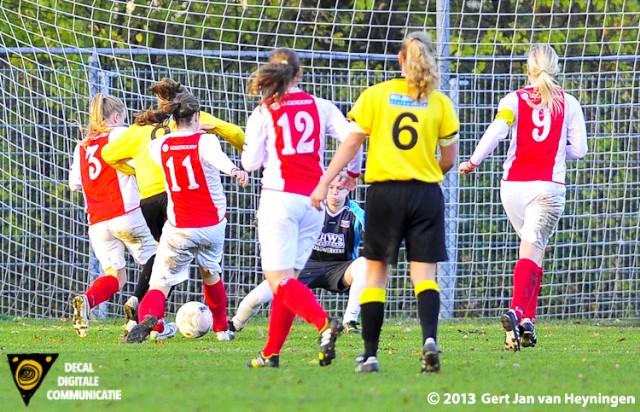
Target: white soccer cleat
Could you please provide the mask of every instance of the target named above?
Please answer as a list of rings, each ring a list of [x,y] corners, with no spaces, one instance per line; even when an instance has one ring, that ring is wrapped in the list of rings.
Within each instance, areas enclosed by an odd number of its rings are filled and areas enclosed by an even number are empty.
[[[73,313],[72,319],[73,327],[78,335],[83,338],[88,336],[89,332],[89,323],[90,309],[88,299],[85,294],[74,297],[72,301]]]
[[[234,332],[230,330],[225,330],[227,331],[222,331],[216,332],[216,339],[219,341],[229,341],[234,340],[235,336]]]
[[[164,323],[164,328],[162,332],[152,331],[150,335],[150,340],[165,340],[171,338],[175,336],[178,330],[177,326],[175,322]]]

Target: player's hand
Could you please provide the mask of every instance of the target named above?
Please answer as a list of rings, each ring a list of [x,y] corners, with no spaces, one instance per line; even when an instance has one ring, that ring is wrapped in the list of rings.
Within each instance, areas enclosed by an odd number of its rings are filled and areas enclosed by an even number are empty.
[[[202,122],[199,127],[199,129],[205,131],[209,132],[214,130],[217,127],[213,125],[202,124]]]
[[[460,174],[467,174],[467,175],[471,173],[475,170],[477,166],[468,161],[466,161],[461,163],[460,162],[458,170]]]
[[[231,176],[233,176],[242,187],[246,187],[249,181],[247,172],[240,169],[234,168],[231,172]]]
[[[311,205],[317,209],[317,210],[322,211],[322,203],[325,199],[328,191],[328,185],[325,185],[320,181],[314,190],[311,195]]]
[[[352,177],[345,172],[344,171],[339,174],[340,180],[340,184],[344,186],[347,190],[352,191],[357,187],[357,179]]]

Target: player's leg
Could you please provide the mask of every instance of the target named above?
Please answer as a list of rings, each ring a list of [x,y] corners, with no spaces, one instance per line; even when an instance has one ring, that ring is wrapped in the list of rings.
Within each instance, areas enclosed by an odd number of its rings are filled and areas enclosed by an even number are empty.
[[[505,210],[511,223],[521,239],[519,251],[519,258],[515,265],[513,274],[514,292],[509,311],[502,316],[502,324],[505,330],[505,349],[516,351],[520,349],[522,324],[526,318],[524,313],[529,313],[529,307],[540,286],[540,272],[546,246],[564,209],[565,199],[565,190],[564,186],[546,182],[521,184],[521,182],[502,182],[501,189],[501,196]],[[532,322],[526,322],[529,337],[535,334]],[[526,340],[527,346],[531,346],[530,341]]]
[[[143,342],[152,332],[157,332],[155,338],[162,339],[174,336],[177,330],[175,323],[164,323],[166,299],[172,287],[188,279],[190,265],[195,256],[192,251],[197,250],[198,244],[194,242],[190,229],[179,229],[167,224],[166,229],[166,235],[161,240],[156,253],[157,258],[153,266],[149,290],[140,302],[137,313],[139,323],[126,335],[126,343],[132,343]]]
[[[414,182],[407,185],[415,186],[406,202],[406,206],[409,213],[408,229],[406,237],[407,258],[410,262],[410,273],[418,306],[418,312],[422,333],[422,358],[421,371],[429,373],[440,371],[440,363],[437,342],[438,320],[440,309],[440,289],[436,281],[436,262],[446,261],[448,259],[445,241],[444,212],[444,199],[439,185]]]
[[[216,334],[217,341],[228,341],[233,340],[235,336],[232,331],[228,330],[229,326],[226,312],[227,308],[227,296],[225,287],[221,276],[222,270],[221,264],[224,246],[224,240],[226,224],[226,218],[215,226],[192,230],[193,235],[207,244],[208,248],[199,248],[196,259],[200,269],[200,274],[203,280],[203,288],[205,300],[211,311],[213,316],[213,330]]]
[[[388,274],[388,265],[397,263],[399,246],[404,236],[404,212],[397,207],[402,192],[396,182],[373,183],[367,190],[365,224],[367,232],[363,255],[366,259],[367,274],[365,287],[360,298],[362,330],[364,353],[356,359],[357,363],[356,372],[375,372],[379,371],[377,355],[381,330],[384,320],[384,312],[386,297],[386,289]]]
[[[384,310],[386,298],[386,287],[388,275],[388,265],[383,261],[370,260],[366,259],[367,275],[366,284],[360,298],[362,325],[362,335],[364,347],[364,353],[357,358],[358,365],[355,372],[375,372],[379,371],[377,356],[381,331],[384,320]]]
[[[121,239],[131,254],[134,259],[141,267],[140,275],[133,295],[124,303],[125,322],[125,331],[121,338],[125,338],[129,331],[135,326],[137,318],[136,312],[139,303],[148,290],[150,278],[157,248],[156,242],[140,209],[136,209],[132,211],[112,222],[112,226],[119,229],[113,233],[126,233]]]
[[[90,309],[109,299],[122,288],[126,281],[124,253],[125,244],[114,236],[109,227],[109,221],[103,221],[89,226],[89,236],[97,258],[105,270],[105,274],[96,279],[84,294],[76,295],[72,300],[73,313],[72,322],[74,329],[81,338],[89,335],[89,319]]]
[[[235,315],[229,324],[229,328],[234,331],[241,331],[262,305],[271,302],[273,298],[273,293],[267,280],[265,280],[247,294],[240,303]]]
[[[348,300],[343,317],[343,324],[345,328],[345,333],[362,333],[357,327],[357,320],[360,313],[360,297],[366,285],[366,276],[367,270],[366,259],[363,257],[359,257],[351,263],[345,272],[343,280],[345,284],[350,285]]]
[[[166,222],[167,199],[167,195],[165,191],[147,198],[141,199],[140,204],[140,210],[152,236],[156,243],[159,243],[163,228]],[[137,318],[137,309],[140,302],[149,289],[149,284],[155,258],[154,254],[141,268],[140,274],[132,296],[124,304],[124,310],[127,323],[125,327],[126,333],[135,325]]]

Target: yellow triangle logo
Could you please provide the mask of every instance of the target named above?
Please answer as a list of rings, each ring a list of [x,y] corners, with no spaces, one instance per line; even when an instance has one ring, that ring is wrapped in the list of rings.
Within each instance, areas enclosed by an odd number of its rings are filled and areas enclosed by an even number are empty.
[[[37,390],[54,362],[57,358],[59,354],[8,354],[8,360],[14,381],[23,399],[24,403],[28,406],[30,400]]]

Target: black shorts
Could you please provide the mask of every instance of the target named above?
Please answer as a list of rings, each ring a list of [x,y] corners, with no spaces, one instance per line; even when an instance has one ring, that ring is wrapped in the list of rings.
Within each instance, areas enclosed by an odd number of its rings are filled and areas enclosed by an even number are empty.
[[[309,260],[299,274],[297,279],[312,289],[317,288],[321,288],[334,293],[345,293],[350,290],[350,285],[346,285],[343,281],[345,272],[354,260],[344,261],[315,261]]]
[[[165,191],[156,195],[141,200],[140,204],[142,213],[151,232],[155,240],[159,241],[165,221],[167,220],[167,195]]]
[[[390,181],[374,183],[367,190],[365,216],[366,238],[363,254],[367,259],[383,261],[389,264],[397,264],[400,244],[404,239],[407,252],[407,261],[434,263],[447,260],[444,224],[444,197],[438,184],[415,181]]]

